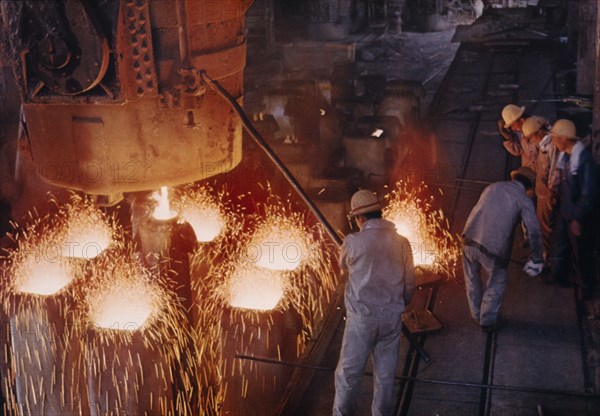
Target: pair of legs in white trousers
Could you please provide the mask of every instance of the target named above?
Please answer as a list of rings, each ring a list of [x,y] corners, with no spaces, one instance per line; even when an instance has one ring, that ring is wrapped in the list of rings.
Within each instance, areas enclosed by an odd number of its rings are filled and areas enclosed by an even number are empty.
[[[472,317],[483,326],[496,325],[506,285],[506,267],[498,264],[498,262],[488,255],[481,252],[479,248],[472,246],[464,246],[463,251],[463,267],[464,271],[467,297]],[[482,267],[488,275],[487,285],[484,286],[481,275]]]
[[[374,385],[372,407],[372,416],[388,416],[393,414],[393,391],[399,351],[402,324],[400,315],[392,318],[367,318],[348,312],[339,360],[335,373],[335,397],[333,411],[333,416],[346,416],[354,414],[356,400],[360,390],[361,381],[368,358],[371,356],[373,361],[373,381]]]

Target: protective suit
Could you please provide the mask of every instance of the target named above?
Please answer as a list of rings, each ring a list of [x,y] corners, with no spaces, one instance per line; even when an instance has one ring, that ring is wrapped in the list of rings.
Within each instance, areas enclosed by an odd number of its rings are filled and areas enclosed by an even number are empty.
[[[335,374],[335,384],[336,392],[333,410],[333,416],[349,415],[353,414],[357,396],[367,359],[372,355],[374,372],[374,388],[372,410],[374,416],[392,415],[393,409],[393,386],[399,351],[402,324],[401,314],[412,297],[414,289],[414,271],[412,251],[407,239],[397,234],[394,224],[384,219],[368,219],[362,226],[361,231],[347,236],[342,247],[340,259],[341,268],[348,273],[348,280],[345,291],[345,301],[347,316],[340,357]]]
[[[509,182],[499,182],[489,185],[482,193],[479,200],[468,217],[463,234],[464,241],[463,260],[467,297],[472,317],[484,327],[496,324],[506,284],[506,271],[510,258],[516,225],[521,221],[524,223],[530,245],[531,254],[530,261],[536,264],[542,264],[542,248],[540,228],[533,202],[527,195],[523,184],[514,180]],[[489,276],[485,290],[480,273],[482,266]]]
[[[600,187],[598,181],[598,168],[591,154],[580,141],[575,144],[571,154],[560,154],[558,167],[561,174],[559,216],[555,230],[555,239],[551,261],[552,269],[551,281],[567,284],[571,262],[571,253],[573,253],[579,277],[579,295],[582,300],[589,300],[593,298],[598,285],[595,267],[594,245],[596,237],[598,200]],[[573,234],[570,227],[571,221],[577,221],[581,227],[581,232],[579,236]]]
[[[556,223],[557,211],[556,202],[560,177],[557,165],[559,152],[553,143],[550,136],[546,136],[539,146],[539,151],[536,166],[536,183],[535,187],[536,201],[536,209],[541,230],[544,254],[545,260],[549,257],[552,251],[552,234]]]
[[[536,142],[525,137],[522,133],[518,132],[519,133],[513,133],[513,137],[506,139],[503,143],[504,148],[512,155],[521,157],[521,166],[524,166],[536,171],[536,165],[539,149]]]

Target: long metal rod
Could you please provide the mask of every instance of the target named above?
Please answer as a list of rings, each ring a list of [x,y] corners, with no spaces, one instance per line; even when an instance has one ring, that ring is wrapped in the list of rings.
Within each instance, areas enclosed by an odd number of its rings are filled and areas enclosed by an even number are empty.
[[[251,123],[244,111],[235,98],[216,81],[208,76],[204,70],[200,70],[200,74],[205,82],[225,99],[233,108],[241,119],[242,123],[247,131],[253,139],[275,164],[298,194],[321,223],[332,239],[340,246],[343,242],[341,237],[334,229],[324,216],[320,210],[304,190],[290,171],[272,149],[267,142]]]
[[[191,56],[189,43],[186,0],[176,0],[175,5],[178,24],[178,34],[179,48],[180,64],[183,69],[189,69],[191,66]]]
[[[209,77],[204,70],[200,70],[200,74],[203,80],[229,103],[238,115],[247,131],[254,140],[259,146],[268,156],[282,173],[294,189],[321,223],[334,242],[339,246],[343,243],[341,236],[337,233],[316,205],[304,190],[283,162],[276,154],[262,136],[255,128],[237,101],[226,89],[221,86],[219,82]],[[421,357],[424,362],[430,362],[431,358],[427,353],[419,344],[403,324],[402,332]]]
[[[429,379],[420,378],[412,376],[395,376],[395,379],[431,384],[466,387],[484,389],[500,390],[520,392],[540,394],[557,395],[576,397],[588,399],[600,400],[600,395],[597,395],[566,390],[559,390],[538,388],[491,384],[456,381],[449,380]],[[234,357],[243,360],[272,364],[323,371],[333,372],[336,369],[328,367],[309,365],[260,357],[239,354]],[[365,371],[365,375],[373,376],[373,374]]]
[[[463,178],[456,178],[455,181],[458,182],[468,183],[481,184],[488,185],[494,183],[489,181],[474,180]]]

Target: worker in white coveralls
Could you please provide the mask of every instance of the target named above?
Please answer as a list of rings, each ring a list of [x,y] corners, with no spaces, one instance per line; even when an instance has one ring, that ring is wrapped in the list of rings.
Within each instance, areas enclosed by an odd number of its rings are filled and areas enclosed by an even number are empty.
[[[506,273],[511,254],[516,225],[520,222],[524,223],[530,245],[531,255],[523,270],[531,276],[536,276],[541,273],[543,266],[541,232],[533,202],[527,192],[532,192],[535,181],[535,174],[530,168],[521,167],[511,173],[512,181],[497,182],[487,186],[482,193],[479,200],[469,215],[463,233],[463,264],[467,295],[471,316],[481,325],[481,329],[487,332],[495,330],[506,284]],[[485,287],[480,274],[482,267],[488,276]]]
[[[373,389],[372,415],[377,416],[391,415],[393,411],[393,388],[398,358],[402,325],[401,315],[414,293],[414,270],[412,250],[408,240],[397,233],[393,223],[381,218],[382,206],[376,195],[368,190],[361,190],[352,195],[350,215],[356,222],[361,231],[347,236],[341,249],[340,264],[343,271],[349,273],[345,291],[346,321],[339,361],[335,373],[335,397],[333,409],[333,416],[352,415],[367,360],[371,355],[373,362]]]

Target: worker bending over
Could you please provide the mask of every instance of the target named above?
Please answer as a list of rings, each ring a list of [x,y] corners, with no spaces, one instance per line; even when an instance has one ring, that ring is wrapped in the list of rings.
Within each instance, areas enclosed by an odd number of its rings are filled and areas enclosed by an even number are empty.
[[[487,186],[482,193],[479,200],[470,213],[463,232],[464,245],[463,250],[463,264],[468,302],[472,318],[487,332],[495,330],[506,284],[506,272],[511,255],[515,228],[520,221],[524,223],[530,244],[531,256],[524,269],[531,277],[540,274],[543,267],[541,233],[533,202],[528,193],[532,192],[535,181],[535,174],[530,168],[521,167],[511,173],[512,181],[497,182]],[[483,267],[488,276],[487,283],[484,288],[480,273]]]

